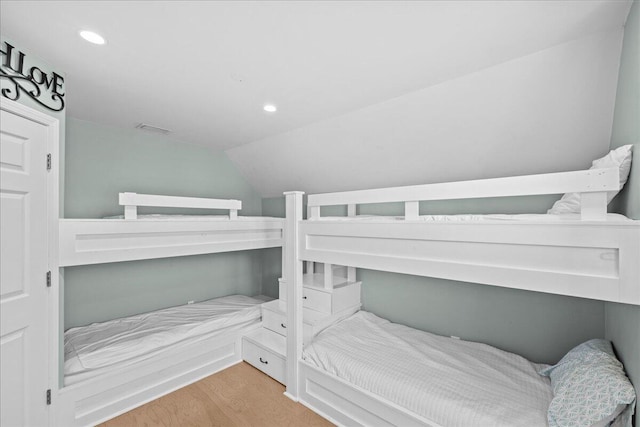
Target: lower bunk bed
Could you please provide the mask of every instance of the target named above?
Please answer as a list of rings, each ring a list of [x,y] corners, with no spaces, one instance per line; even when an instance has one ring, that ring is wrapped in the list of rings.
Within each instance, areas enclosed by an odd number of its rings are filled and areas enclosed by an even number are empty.
[[[580,345],[570,352],[555,366],[533,363],[520,356],[483,344],[440,336],[390,322],[364,310],[322,331],[304,348],[300,365],[300,380],[299,401],[339,425],[386,426],[486,426],[523,427],[571,425],[590,426],[630,426],[635,403],[635,392],[607,341],[592,340]]]
[[[261,304],[265,300],[239,295],[232,295],[197,303],[185,305],[71,329],[65,332],[65,383],[58,393],[58,418],[55,425],[74,426],[94,425],[118,415],[241,361],[241,337],[261,326]]]

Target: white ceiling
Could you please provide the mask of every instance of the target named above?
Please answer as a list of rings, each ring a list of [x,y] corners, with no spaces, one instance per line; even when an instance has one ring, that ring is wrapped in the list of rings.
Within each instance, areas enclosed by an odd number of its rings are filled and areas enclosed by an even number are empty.
[[[141,122],[173,130],[176,139],[224,150],[264,139],[375,104],[591,34],[623,27],[631,1],[539,1],[319,2],[218,2],[196,1],[166,2],[144,1],[1,1],[0,5],[1,33],[66,74],[68,114],[77,118],[129,128]],[[90,45],[77,36],[80,29],[96,30],[109,41],[105,46]],[[261,110],[265,102],[277,103],[279,112],[269,115]]]

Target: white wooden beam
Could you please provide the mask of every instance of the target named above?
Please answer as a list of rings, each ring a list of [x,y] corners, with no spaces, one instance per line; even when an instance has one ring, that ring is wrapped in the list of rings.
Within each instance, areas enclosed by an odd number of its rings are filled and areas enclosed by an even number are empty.
[[[128,220],[133,220],[137,219],[137,206],[125,205],[124,208],[124,218]]]
[[[324,288],[327,289],[333,289],[333,265],[328,263],[324,263],[324,275],[323,279]]]
[[[300,388],[299,379],[299,361],[302,356],[303,334],[302,303],[302,262],[298,256],[299,223],[303,218],[302,212],[303,192],[285,192],[286,202],[285,242],[284,251],[286,259],[284,277],[287,284],[287,329],[286,388],[285,395],[294,401],[298,401]]]
[[[606,220],[607,208],[607,192],[603,191],[604,192],[581,193],[580,198],[580,212],[582,220],[602,221]]]
[[[557,194],[571,192],[583,193],[619,190],[619,173],[618,168],[601,169],[522,176],[466,181],[364,190],[308,195],[308,205],[312,212],[317,210],[319,215],[319,207],[322,206],[413,201],[497,197],[548,194]]]
[[[194,208],[240,210],[242,209],[242,201],[230,199],[223,199],[203,198],[154,195],[127,192],[123,193],[119,193],[119,204],[125,206],[140,206],[163,207]]]
[[[307,219],[319,219],[320,217],[320,207],[318,206],[308,206],[307,212],[308,210]]]
[[[406,202],[405,203],[405,220],[417,220],[419,217],[419,202],[417,201],[408,201]]]

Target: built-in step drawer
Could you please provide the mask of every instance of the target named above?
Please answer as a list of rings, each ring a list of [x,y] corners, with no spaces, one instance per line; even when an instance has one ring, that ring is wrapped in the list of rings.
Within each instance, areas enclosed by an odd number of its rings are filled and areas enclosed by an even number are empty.
[[[326,313],[336,313],[344,310],[352,306],[360,304],[361,282],[344,282],[331,289],[310,285],[304,285],[302,290],[303,298],[303,306],[314,310]]]
[[[263,327],[275,332],[283,336],[287,336],[286,317],[286,312],[280,311],[277,307],[277,305],[273,307],[265,307],[266,304],[263,304],[262,315]],[[272,301],[269,305],[274,305]]]
[[[303,342],[305,345],[311,341],[315,335],[330,325],[351,315],[360,309],[360,302],[343,310],[335,313],[327,313],[305,308],[303,308]],[[286,303],[280,300],[274,300],[262,305],[262,313],[263,327],[269,330],[286,337],[287,335],[287,322]]]
[[[242,356],[244,360],[271,377],[284,384],[286,383],[286,339],[282,336],[264,328],[261,328],[243,337],[242,348]]]
[[[282,300],[275,300],[262,305],[262,315],[263,327],[286,337],[287,335],[287,323],[286,306]],[[303,341],[305,344],[309,342],[313,336],[313,326],[305,320],[303,324]]]

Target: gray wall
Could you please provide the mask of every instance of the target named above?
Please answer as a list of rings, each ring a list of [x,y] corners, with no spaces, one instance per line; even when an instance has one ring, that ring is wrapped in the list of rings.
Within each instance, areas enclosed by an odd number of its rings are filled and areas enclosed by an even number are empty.
[[[65,213],[68,218],[96,218],[123,213],[117,202],[117,193],[124,191],[168,195],[241,199],[243,203],[242,215],[259,215],[261,211],[261,199],[237,172],[224,153],[214,152],[208,149],[180,142],[167,137],[133,129],[118,129],[68,117],[67,132]],[[64,320],[66,328],[185,303],[190,300],[197,301],[233,293],[252,295],[260,294],[262,259],[260,251],[242,252],[65,268]]]
[[[620,67],[611,143],[611,148],[634,143],[634,163],[626,187],[617,198],[614,205],[616,211],[640,221],[640,4],[635,0],[626,22]],[[638,395],[640,396],[640,306],[605,303],[605,337],[612,341],[619,357],[623,362],[630,378],[634,384]],[[636,408],[635,426],[640,427],[640,403]]]
[[[363,308],[395,322],[443,335],[455,335],[467,340],[483,342],[524,356],[533,361],[551,363],[557,362],[572,347],[588,339],[604,336],[604,302],[598,301],[439,279],[358,269],[358,278],[363,281],[362,294]],[[430,203],[421,205],[421,213],[482,213],[495,212],[518,213],[544,212],[558,197],[548,196],[531,198],[526,197]],[[265,265],[272,264],[268,284],[263,285],[263,292],[274,297],[278,296],[277,283],[271,284],[280,273],[279,259],[275,252],[265,252]],[[401,206],[396,204],[361,206],[360,213],[369,214],[402,215]],[[284,198],[269,198],[262,201],[263,213],[275,216],[284,216]],[[323,215],[339,215],[344,214],[339,207],[331,212],[323,210]]]

